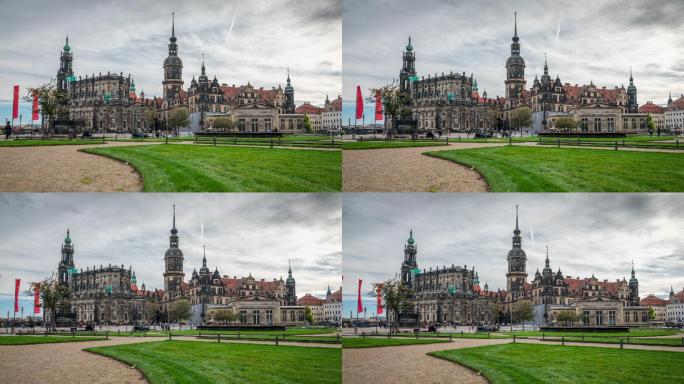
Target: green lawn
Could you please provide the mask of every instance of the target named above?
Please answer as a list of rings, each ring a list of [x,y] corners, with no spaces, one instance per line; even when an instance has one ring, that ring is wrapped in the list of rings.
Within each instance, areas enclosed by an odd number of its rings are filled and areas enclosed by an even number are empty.
[[[103,141],[100,139],[88,139],[84,140],[76,139],[73,140],[65,139],[41,140],[23,139],[17,140],[0,140],[0,147],[16,147],[39,146],[46,146],[69,145],[82,145],[103,144]]]
[[[606,150],[504,146],[504,147],[467,149],[433,152],[428,152],[429,155],[446,159],[473,167],[483,175],[493,192],[625,192],[684,191],[684,154]]]
[[[104,340],[104,337],[85,337],[79,336],[75,337],[69,336],[42,336],[38,335],[36,336],[0,336],[0,345],[16,345],[39,344],[51,343],[74,342],[93,341]]]
[[[336,348],[322,348],[224,343],[217,343],[182,341],[164,341],[92,348],[86,350],[111,357],[139,368],[151,384],[190,383],[340,383],[342,374],[341,369],[341,350]]]
[[[523,331],[505,332],[504,334],[508,335],[525,336],[541,337],[543,335],[550,337],[559,337],[563,336],[572,337],[581,336],[598,337],[602,336],[607,337],[643,337],[666,336],[675,335],[683,332],[681,330],[667,329],[656,329],[650,328],[640,329],[636,328],[626,332],[589,332],[553,331]]]
[[[497,339],[512,338],[512,336],[502,335],[499,334],[482,332],[468,333],[465,332],[461,334],[460,332],[450,333],[433,333],[421,332],[419,337],[435,337],[446,338],[450,337],[455,338],[484,339]],[[401,334],[393,335],[393,337],[415,337],[415,334],[411,333],[407,333],[405,334]]]
[[[684,347],[684,343],[682,338],[657,338],[635,337],[597,337],[587,336],[583,337],[571,336],[569,337],[564,337],[565,341],[575,342],[598,343],[619,344],[621,340],[626,344],[651,345]],[[556,336],[550,338],[547,334],[545,340],[561,341],[561,338]]]
[[[342,339],[342,348],[365,348],[382,347],[397,346],[410,345],[425,344],[444,343],[448,343],[448,340],[436,339],[432,339],[398,338],[368,337],[347,337]]]
[[[144,190],[148,192],[333,192],[341,190],[341,151],[328,151],[258,148],[232,147],[217,147],[176,144],[163,145],[135,146],[84,149],[85,152],[103,155],[127,162],[137,169],[143,176]]]
[[[508,344],[432,352],[431,355],[453,361],[479,372],[493,384],[524,383],[588,384],[603,383],[637,384],[678,383],[684,375],[684,353],[676,352],[613,349],[613,348],[516,344]]]
[[[365,141],[343,142],[342,148],[346,150],[374,149],[387,148],[419,147],[438,146],[444,146],[447,144],[443,141],[403,141],[384,141],[380,140],[374,141]]]

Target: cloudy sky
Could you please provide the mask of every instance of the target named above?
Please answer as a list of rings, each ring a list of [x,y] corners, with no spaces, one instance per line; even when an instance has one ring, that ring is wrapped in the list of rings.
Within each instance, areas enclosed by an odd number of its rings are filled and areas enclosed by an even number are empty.
[[[269,280],[287,277],[288,259],[292,261],[293,275],[296,279],[298,297],[309,292],[323,296],[329,284],[333,289],[341,284],[341,216],[339,195],[331,194],[103,194],[0,194],[0,307],[2,317],[11,308],[15,276],[27,283],[48,276],[57,268],[61,256],[60,249],[68,227],[75,247],[74,259],[77,268],[113,264],[131,266],[136,273],[139,288],[144,281],[147,289],[163,288],[164,253],[168,249],[172,215],[172,204],[176,204],[176,222],[184,257],[184,270],[188,280],[194,268],[202,267],[202,243],[206,244],[207,263],[212,271],[217,267],[222,275],[243,277],[251,273],[254,277]],[[28,297],[24,309],[31,308]]]
[[[362,294],[367,295],[372,283],[394,278],[402,266],[404,245],[412,228],[418,248],[417,261],[420,268],[427,268],[453,264],[475,266],[483,288],[486,281],[491,290],[506,289],[507,254],[510,249],[515,225],[515,204],[519,205],[523,248],[527,254],[527,272],[531,281],[536,270],[544,268],[545,246],[549,247],[551,266],[555,273],[560,266],[563,275],[584,278],[593,274],[600,279],[616,280],[630,277],[631,260],[634,260],[641,296],[652,293],[665,298],[672,284],[677,292],[684,288],[684,199],[676,194],[344,194],[343,199],[343,256],[345,315],[356,308],[356,291],[359,277],[363,280]],[[375,310],[374,299],[366,296],[364,300],[370,316]]]
[[[487,90],[489,98],[504,94],[505,62],[509,55],[514,20],[513,13],[518,10],[518,30],[521,46],[521,55],[525,58],[527,86],[531,87],[534,77],[543,73],[544,53],[548,54],[550,76],[558,74],[563,83],[587,84],[591,81],[600,86],[612,87],[629,84],[629,66],[633,66],[640,105],[648,100],[665,104],[670,90],[675,96],[684,93],[684,51],[681,47],[684,28],[684,3],[680,0],[627,1],[623,0],[581,0],[501,1],[425,0],[418,3],[408,0],[344,0],[343,5],[343,55],[344,71],[343,98],[347,100],[344,121],[352,117],[357,83],[366,94],[368,89],[385,84],[398,77],[408,36],[412,36],[417,59],[416,66],[418,76],[452,71],[473,73],[478,82],[480,92]],[[369,108],[365,116],[372,116]]]
[[[108,71],[132,73],[139,93],[143,88],[147,97],[162,96],[162,64],[168,53],[172,11],[176,14],[176,32],[183,69],[184,87],[189,87],[192,76],[200,74],[201,54],[205,52],[207,72],[211,79],[215,74],[221,83],[241,85],[249,82],[258,87],[284,86],[289,66],[297,103],[310,100],[313,104],[322,104],[327,93],[334,97],[341,92],[341,0],[318,0],[310,2],[291,0],[217,0],[203,1],[171,0],[162,2],[125,0],[110,2],[97,2],[81,0],[50,1],[42,0],[0,0],[0,23],[3,33],[3,41],[0,50],[0,120],[10,116],[13,84],[20,84],[23,97],[26,87],[41,85],[56,76],[65,36],[68,35],[74,56],[74,71],[77,76]],[[21,105],[24,117],[30,116],[30,106]]]

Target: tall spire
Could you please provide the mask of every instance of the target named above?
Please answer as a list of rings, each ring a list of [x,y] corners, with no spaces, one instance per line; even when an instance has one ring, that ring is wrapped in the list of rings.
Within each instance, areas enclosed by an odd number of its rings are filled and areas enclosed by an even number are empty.
[[[632,264],[631,273],[631,277],[634,278],[635,278],[635,274],[634,265],[633,258],[631,264]]]
[[[632,68],[630,65],[630,85],[633,85],[633,77],[632,72]]]
[[[291,277],[292,277],[291,262],[290,258],[289,260],[288,258],[288,276]]]
[[[548,75],[548,68],[547,59],[547,55],[545,52],[544,57],[545,55],[544,73],[546,75]]]
[[[202,61],[201,74],[204,75],[205,75],[205,57],[204,53],[200,54],[202,55]]]
[[[173,205],[173,223],[172,227],[175,231],[176,228],[175,223],[175,202]]]
[[[515,229],[518,230],[519,230],[518,219],[518,205],[516,205],[516,225]]]
[[[514,14],[514,37],[517,38],[517,11],[515,11]]]
[[[290,86],[291,84],[290,76],[289,67],[287,67],[287,85]]]
[[[546,254],[545,265],[547,268],[550,267],[549,256],[549,248],[550,247],[546,246]]]
[[[172,15],[172,37],[175,37],[175,12],[173,12]]]
[[[203,245],[203,263],[202,261],[203,267],[207,268],[206,267],[206,247],[207,246]]]

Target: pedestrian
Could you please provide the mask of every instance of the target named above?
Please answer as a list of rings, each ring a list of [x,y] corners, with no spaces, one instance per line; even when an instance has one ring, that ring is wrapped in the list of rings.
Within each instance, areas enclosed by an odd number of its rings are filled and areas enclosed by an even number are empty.
[[[12,129],[9,121],[6,121],[6,123],[4,131],[6,140],[7,140],[10,138],[12,131]]]

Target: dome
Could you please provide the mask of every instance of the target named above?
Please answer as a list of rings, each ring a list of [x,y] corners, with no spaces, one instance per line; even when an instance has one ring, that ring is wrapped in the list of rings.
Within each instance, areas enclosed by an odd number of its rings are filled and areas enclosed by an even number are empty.
[[[164,64],[164,66],[171,65],[177,65],[182,66],[182,62],[180,58],[177,56],[169,56],[165,59]]]
[[[513,65],[519,65],[523,66],[526,64],[525,63],[524,59],[520,56],[511,56],[507,59],[506,66]]]
[[[508,255],[509,259],[511,257],[526,257],[526,254],[524,250],[520,248],[514,248],[509,251]]]
[[[183,257],[183,253],[181,249],[177,248],[170,248],[166,251],[165,256],[166,257]]]

